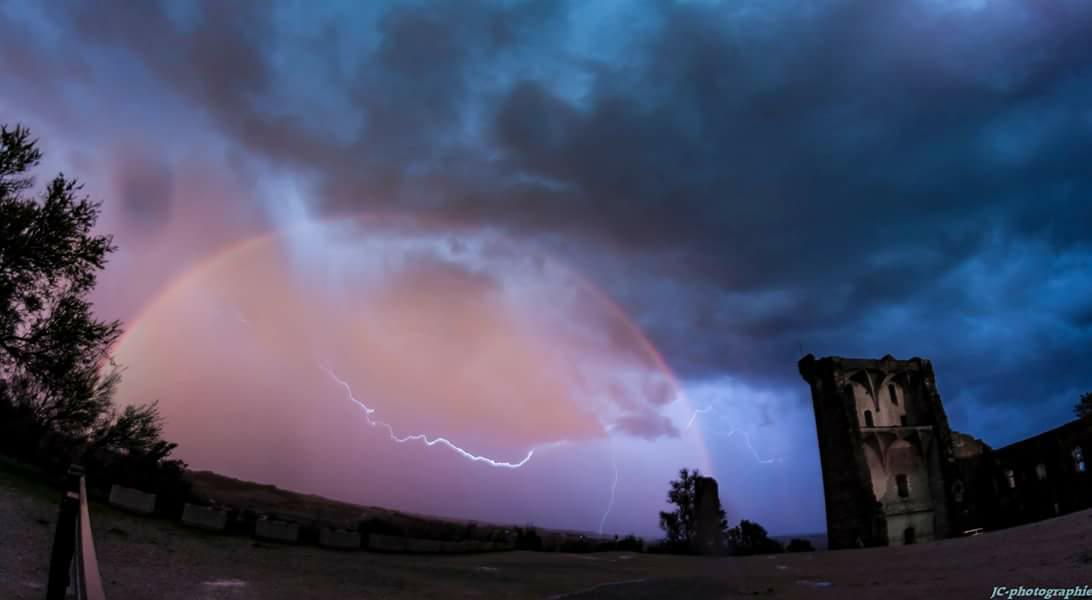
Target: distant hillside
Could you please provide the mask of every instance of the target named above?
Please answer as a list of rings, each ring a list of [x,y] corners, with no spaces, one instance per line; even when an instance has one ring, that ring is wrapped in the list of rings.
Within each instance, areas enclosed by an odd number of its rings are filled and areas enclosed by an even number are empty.
[[[521,524],[490,523],[417,514],[332,500],[315,495],[282,489],[275,486],[236,479],[208,471],[187,471],[187,479],[193,484],[193,493],[214,503],[240,509],[249,509],[261,514],[271,514],[287,520],[302,522],[314,521],[340,527],[353,528],[362,520],[379,519],[408,530],[417,530],[448,526],[466,526],[472,523],[480,530],[505,529],[525,526]],[[608,537],[587,532],[554,530],[535,527],[541,534],[564,537],[584,536],[590,538]]]
[[[216,504],[225,505],[240,509],[250,509],[262,514],[275,514],[283,518],[304,521],[314,520],[347,525],[367,518],[396,516],[398,512],[374,507],[368,507],[332,500],[318,496],[281,489],[275,486],[236,479],[207,471],[188,471],[187,478],[193,485],[194,493]]]

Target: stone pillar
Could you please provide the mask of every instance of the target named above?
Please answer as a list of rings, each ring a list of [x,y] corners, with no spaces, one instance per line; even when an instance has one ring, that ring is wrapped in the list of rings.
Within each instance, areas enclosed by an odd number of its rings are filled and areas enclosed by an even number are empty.
[[[723,533],[721,529],[719,492],[716,480],[709,477],[697,477],[695,484],[695,522],[694,551],[700,554],[715,554],[721,552],[723,545]]]

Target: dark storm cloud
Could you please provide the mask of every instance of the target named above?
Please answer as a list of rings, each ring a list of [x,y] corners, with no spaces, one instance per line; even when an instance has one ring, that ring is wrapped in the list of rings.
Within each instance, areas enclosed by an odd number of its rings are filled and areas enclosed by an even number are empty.
[[[514,227],[545,240],[568,239],[556,252],[576,262],[623,302],[685,378],[726,373],[757,382],[798,384],[794,365],[801,352],[929,357],[943,367],[943,386],[984,405],[1031,402],[1092,384],[1076,365],[1092,360],[1087,301],[1058,307],[1054,295],[1089,297],[1091,284],[1080,273],[1092,250],[1092,4],[1078,0],[997,0],[982,3],[843,0],[824,3],[650,3],[641,5],[652,28],[621,29],[632,15],[609,16],[617,27],[600,27],[595,46],[616,43],[622,50],[610,58],[568,44],[580,5],[555,2],[397,4],[367,26],[342,15],[292,48],[264,4],[205,3],[196,24],[184,26],[152,2],[98,4],[58,17],[85,41],[129,50],[249,150],[319,177],[324,211],[343,212],[381,207],[437,210],[457,217]],[[306,72],[323,82],[313,98],[337,98],[346,109],[328,114],[305,101],[289,110],[272,113],[261,102]],[[337,48],[357,44],[360,61],[345,61]],[[1030,242],[1034,250],[1018,256],[996,251]],[[1042,376],[1027,384],[1021,364],[1035,365]],[[595,259],[608,254],[619,258],[621,269]],[[1028,265],[1020,274],[1004,267],[1018,259]],[[1057,322],[1025,318],[1033,314],[1057,314]],[[1076,282],[1060,292],[1051,281]],[[1065,413],[1060,399],[1047,410]]]
[[[672,421],[666,417],[649,413],[641,415],[629,415],[618,418],[613,425],[615,430],[632,436],[650,440],[654,440],[661,437],[679,437],[680,432]]]
[[[170,215],[173,183],[173,176],[170,166],[165,160],[155,157],[145,149],[132,156],[123,156],[118,162],[118,168],[115,178],[117,183],[119,199],[125,217],[135,229],[147,233],[154,234],[166,225]]]
[[[67,6],[55,5],[51,7],[57,19],[68,26],[85,41],[109,47],[119,47],[133,52],[153,70],[185,94],[207,106],[209,110],[218,113],[237,112],[241,114],[251,109],[249,103],[270,85],[269,67],[260,45],[261,36],[270,31],[270,12],[264,3],[246,1],[227,3],[202,2],[194,4],[197,13],[192,27],[180,22],[168,13],[168,3],[109,0],[95,5]]]

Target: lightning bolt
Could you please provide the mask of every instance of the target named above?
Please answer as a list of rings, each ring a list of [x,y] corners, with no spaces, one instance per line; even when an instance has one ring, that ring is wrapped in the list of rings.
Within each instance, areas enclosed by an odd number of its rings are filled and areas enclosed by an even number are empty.
[[[602,534],[607,520],[613,508],[616,497],[616,490],[619,479],[619,475],[614,448],[611,445],[611,462],[613,470],[613,481],[610,490],[609,502],[601,519],[599,526],[598,533]]]
[[[749,450],[758,464],[771,464],[783,461],[780,457],[768,458],[762,458],[753,445],[749,434],[745,431],[734,429],[722,435],[727,438],[731,438],[735,433],[741,433]]]
[[[689,430],[692,426],[697,418],[698,414],[703,414],[707,413],[713,409],[713,405],[709,405],[703,409],[696,409],[685,427],[684,432]]]
[[[347,398],[362,410],[368,424],[372,427],[376,427],[387,430],[390,440],[399,443],[406,443],[414,441],[419,441],[430,447],[438,445],[444,446],[470,461],[484,463],[492,467],[512,469],[520,468],[529,462],[534,455],[536,450],[561,445],[563,441],[556,442],[531,448],[521,461],[511,462],[497,460],[470,452],[443,437],[430,438],[425,434],[416,434],[400,436],[395,433],[393,426],[383,421],[376,420],[372,416],[375,410],[356,398],[348,382],[342,379],[330,368],[317,361],[317,367],[345,390]]]
[[[745,443],[757,463],[762,464],[771,464],[783,461],[780,457],[766,458],[762,458],[753,445],[750,435],[745,431],[733,429],[725,433],[718,433],[724,437],[729,438],[733,437],[737,433],[741,433]],[[713,408],[712,404],[702,409],[695,409],[686,426],[684,432],[690,429],[699,414],[704,414],[710,412]]]
[[[334,370],[316,359],[315,366],[334,382],[343,388],[347,399],[358,407],[363,413],[366,421],[370,427],[376,427],[386,430],[390,439],[396,443],[421,442],[430,447],[440,445],[473,462],[484,463],[495,468],[517,469],[528,463],[538,450],[560,446],[567,443],[563,440],[532,447],[522,459],[516,462],[498,460],[482,455],[475,454],[461,447],[444,437],[431,438],[425,434],[398,435],[391,424],[372,418],[376,410],[355,397],[350,384],[338,376]],[[619,474],[614,449],[611,445],[611,462],[614,474],[608,504],[600,521],[599,534],[603,534],[603,529],[616,501],[616,491],[619,479]],[[250,322],[241,311],[237,310],[237,319],[244,324],[250,327]]]

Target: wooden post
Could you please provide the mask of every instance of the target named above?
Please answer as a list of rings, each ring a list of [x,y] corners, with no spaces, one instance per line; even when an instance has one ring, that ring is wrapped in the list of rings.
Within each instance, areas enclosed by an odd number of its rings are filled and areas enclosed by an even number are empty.
[[[79,505],[79,482],[83,472],[82,466],[72,465],[67,473],[64,493],[60,505],[51,556],[47,592],[47,600],[63,600],[70,582],[70,575],[76,540]]]

